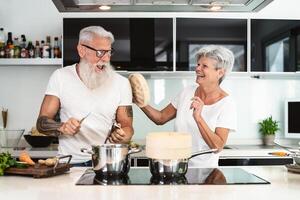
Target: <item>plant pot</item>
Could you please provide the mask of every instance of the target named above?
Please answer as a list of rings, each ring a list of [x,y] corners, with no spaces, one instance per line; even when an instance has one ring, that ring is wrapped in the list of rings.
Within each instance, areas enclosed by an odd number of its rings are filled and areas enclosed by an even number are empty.
[[[275,144],[274,143],[275,135],[267,135],[263,136],[263,144],[267,146],[271,146]]]

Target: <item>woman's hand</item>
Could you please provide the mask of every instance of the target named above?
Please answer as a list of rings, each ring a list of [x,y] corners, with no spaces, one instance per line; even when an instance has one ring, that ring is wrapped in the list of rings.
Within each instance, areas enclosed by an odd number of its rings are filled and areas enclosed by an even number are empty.
[[[199,118],[202,111],[202,109],[204,105],[204,103],[199,97],[195,96],[192,98],[192,102],[190,108],[191,109],[193,109],[193,116],[196,121]]]

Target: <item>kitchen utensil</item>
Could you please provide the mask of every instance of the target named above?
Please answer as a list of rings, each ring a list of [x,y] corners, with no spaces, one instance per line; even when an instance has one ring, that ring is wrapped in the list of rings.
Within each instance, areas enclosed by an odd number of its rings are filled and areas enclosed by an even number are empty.
[[[189,158],[179,159],[153,159],[149,158],[150,164],[149,163],[151,175],[164,178],[169,177],[175,177],[184,176],[186,173],[188,169],[188,160],[194,157],[205,154],[213,153],[219,151],[216,149],[210,149],[208,150],[204,150],[197,152],[193,153]]]
[[[88,153],[92,155],[93,170],[97,175],[98,176],[124,176],[128,173],[130,168],[129,155],[135,153],[137,153],[141,151],[141,149],[129,149],[129,145],[125,144],[104,144],[100,145],[94,145],[92,146],[92,150],[89,150],[85,148],[81,148],[81,152]]]
[[[45,165],[35,164],[35,166],[29,166],[26,168],[18,168],[10,167],[12,168],[7,168],[4,173],[6,174],[17,175],[33,176],[35,178],[41,178],[53,176],[57,175],[62,174],[70,170],[71,165],[69,164],[71,160],[72,156],[73,155],[68,155],[59,157],[58,156],[58,160],[54,167],[49,167]],[[69,158],[67,162],[65,163],[59,163],[59,159],[60,160],[65,158]]]
[[[114,129],[121,129],[121,126],[115,121],[117,120],[113,120],[113,123],[112,128],[110,132],[107,136],[104,142],[104,144],[106,144]]]
[[[2,116],[3,128],[5,129],[7,126],[8,110],[8,109],[2,108]]]
[[[33,147],[45,147],[49,146],[54,139],[56,137],[50,136],[38,136],[28,135],[24,135],[24,137],[27,143],[28,143]]]
[[[277,152],[273,152],[267,153],[270,155],[279,156],[282,157],[288,156],[292,155],[285,152],[279,152],[281,151]]]
[[[92,112],[90,112],[78,122],[81,124],[91,113]]]
[[[4,130],[0,130],[0,147],[7,148],[12,148],[17,147],[20,140],[25,130],[23,129],[16,130],[12,130],[2,129]]]

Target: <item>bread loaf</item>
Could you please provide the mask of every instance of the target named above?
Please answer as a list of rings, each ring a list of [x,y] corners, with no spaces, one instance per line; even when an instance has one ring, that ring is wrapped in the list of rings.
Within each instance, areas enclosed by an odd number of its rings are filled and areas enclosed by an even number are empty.
[[[150,98],[150,93],[149,88],[147,82],[143,76],[141,74],[137,73],[132,73],[134,74],[130,74],[128,78],[130,82],[132,90],[133,100],[133,101],[136,105],[140,107],[144,107],[147,105],[148,105]]]

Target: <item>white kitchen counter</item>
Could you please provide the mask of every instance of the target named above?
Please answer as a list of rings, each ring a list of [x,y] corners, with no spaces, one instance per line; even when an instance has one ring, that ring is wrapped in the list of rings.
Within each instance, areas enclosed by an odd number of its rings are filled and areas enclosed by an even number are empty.
[[[269,181],[272,184],[260,185],[192,185],[136,186],[76,186],[75,184],[85,170],[85,168],[71,168],[71,172],[66,174],[48,178],[40,179],[33,179],[32,177],[12,176],[6,176],[0,177],[0,195],[1,199],[5,199],[40,200],[67,199],[91,200],[95,199],[100,200],[124,200],[129,199],[131,200],[140,199],[138,200],[151,199],[155,200],[160,199],[190,200],[188,199],[207,200],[213,199],[216,200],[254,200],[263,199],[282,200],[286,199],[290,200],[299,199],[300,189],[300,174],[289,173],[284,166],[256,167],[251,167],[240,167]]]

